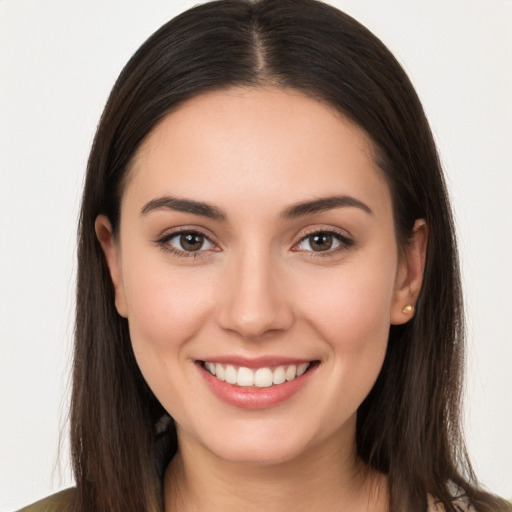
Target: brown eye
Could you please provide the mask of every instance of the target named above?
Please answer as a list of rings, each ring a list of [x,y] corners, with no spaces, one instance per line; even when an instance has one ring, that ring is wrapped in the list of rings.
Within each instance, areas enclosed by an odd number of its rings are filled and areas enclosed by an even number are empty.
[[[197,251],[201,249],[204,242],[204,236],[196,233],[186,233],[179,236],[179,243],[182,249],[186,251]]]
[[[353,245],[353,241],[336,232],[322,231],[317,231],[319,232],[312,233],[304,237],[297,245],[297,249],[301,251],[312,252],[335,252],[337,249],[348,248]]]
[[[187,232],[179,232],[166,237],[160,242],[163,244],[167,244],[179,252],[196,252],[210,250],[215,248],[215,246],[206,236],[199,232],[189,231]]]
[[[309,237],[309,245],[313,251],[325,251],[331,249],[333,245],[334,240],[332,234],[326,233],[317,233]]]

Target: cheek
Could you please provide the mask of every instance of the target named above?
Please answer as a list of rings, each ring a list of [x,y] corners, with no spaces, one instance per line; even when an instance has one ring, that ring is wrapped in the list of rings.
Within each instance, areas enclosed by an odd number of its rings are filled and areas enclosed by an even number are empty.
[[[211,276],[206,276],[201,272],[191,272],[188,268],[177,269],[163,263],[153,263],[147,266],[139,259],[135,262],[128,262],[129,268],[125,268],[125,293],[132,344],[136,353],[151,351],[158,357],[169,351],[174,351],[192,337],[209,313],[214,302],[212,295],[214,288]]]
[[[171,269],[164,263],[145,265],[140,259],[135,262],[129,262],[130,268],[126,268],[125,290],[130,334],[134,355],[141,372],[148,385],[161,403],[176,419],[184,417],[184,413],[188,408],[188,391],[193,383],[190,379],[190,373],[185,370],[191,362],[187,357],[187,346],[210,315],[214,302],[212,295],[214,288],[212,280],[200,272],[190,272],[190,269]]]
[[[315,292],[311,293],[311,286],[308,295],[308,302],[302,301],[309,307],[304,306],[303,315],[314,329],[314,336],[320,338],[327,347],[327,356],[324,364],[330,377],[324,384],[322,394],[317,397],[318,410],[330,411],[323,420],[324,427],[327,432],[334,430],[348,419],[353,416],[374,385],[380,372],[386,354],[389,331],[390,306],[393,276],[384,274],[377,275],[369,273],[368,268],[365,273],[361,272],[351,275],[342,273],[337,280],[326,281],[324,287],[315,287]],[[333,403],[337,404],[333,414]]]
[[[298,302],[304,304],[304,315],[308,316],[318,329],[325,333],[324,338],[336,343],[336,340],[344,340],[344,344],[355,349],[359,346],[371,342],[377,337],[387,336],[390,323],[390,313],[393,295],[394,275],[393,266],[389,264],[388,268],[380,266],[377,271],[371,267],[338,272],[333,275],[325,276],[325,280],[310,282],[311,286],[303,286],[300,295],[304,299]]]
[[[297,295],[298,304],[302,304],[302,315],[315,330],[315,334],[327,344],[329,355],[326,363],[337,377],[332,379],[333,393],[343,393],[356,409],[372,387],[380,371],[386,353],[390,322],[390,313],[393,294],[395,274],[394,260],[390,257],[389,262],[381,261],[381,265],[355,265],[350,269],[341,267],[330,276],[308,280]]]

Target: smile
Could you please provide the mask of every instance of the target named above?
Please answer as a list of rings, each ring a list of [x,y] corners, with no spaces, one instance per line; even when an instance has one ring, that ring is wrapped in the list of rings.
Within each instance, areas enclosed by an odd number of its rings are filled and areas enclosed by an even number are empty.
[[[238,408],[256,410],[269,408],[290,400],[310,382],[318,372],[320,365],[320,360],[294,360],[277,357],[264,357],[248,359],[228,356],[212,359],[196,360],[196,366],[200,371],[200,375],[212,393],[225,403]]]
[[[253,369],[241,366],[239,367],[232,365],[206,361],[202,363],[207,372],[221,381],[241,387],[249,387],[264,388],[281,385],[283,383],[292,381],[301,376],[310,368],[311,362],[299,364],[281,365],[275,368],[267,367],[262,367]]]

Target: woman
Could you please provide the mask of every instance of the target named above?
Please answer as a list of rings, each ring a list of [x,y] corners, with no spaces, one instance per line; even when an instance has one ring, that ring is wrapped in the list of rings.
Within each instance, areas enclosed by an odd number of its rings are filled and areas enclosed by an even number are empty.
[[[505,503],[477,488],[460,436],[459,411],[462,365],[462,311],[453,224],[440,167],[429,127],[412,86],[392,55],[373,35],[348,16],[316,1],[221,1],[190,10],[165,25],[142,46],[123,71],[106,106],[89,159],[80,226],[75,362],[71,422],[76,489],[56,498],[75,510],[273,510],[508,510]]]

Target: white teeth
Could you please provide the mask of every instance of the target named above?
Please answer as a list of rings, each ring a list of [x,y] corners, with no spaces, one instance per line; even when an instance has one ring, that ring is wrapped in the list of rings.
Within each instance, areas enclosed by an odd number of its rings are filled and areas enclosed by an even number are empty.
[[[261,368],[256,371],[254,379],[254,385],[257,387],[270,387],[273,382],[273,374],[270,368]]]
[[[273,377],[273,384],[276,385],[284,383],[286,380],[285,372],[284,367],[280,366],[274,370]]]
[[[309,363],[303,363],[297,367],[297,377],[303,375],[309,366]]]
[[[232,384],[236,384],[237,382],[237,371],[233,366],[229,365],[226,368],[224,375],[224,380],[229,383]]]
[[[240,367],[238,371],[237,380],[238,387],[239,386],[253,386],[254,384],[254,373],[251,369],[243,367]]]
[[[223,366],[217,363],[215,366],[215,370],[217,378],[220,380],[224,380],[224,375],[225,371]]]
[[[290,381],[296,378],[296,366],[294,365],[292,365],[288,367],[285,373],[285,377],[287,381]]]
[[[238,369],[232,365],[223,365],[219,363],[205,362],[204,367],[209,373],[215,376],[220,380],[228,382],[230,384],[246,387],[256,386],[260,388],[269,387],[273,385],[279,385],[292,380],[303,375],[312,363],[303,363],[299,365],[280,366],[273,369],[266,367],[255,370],[245,367],[239,367]]]

